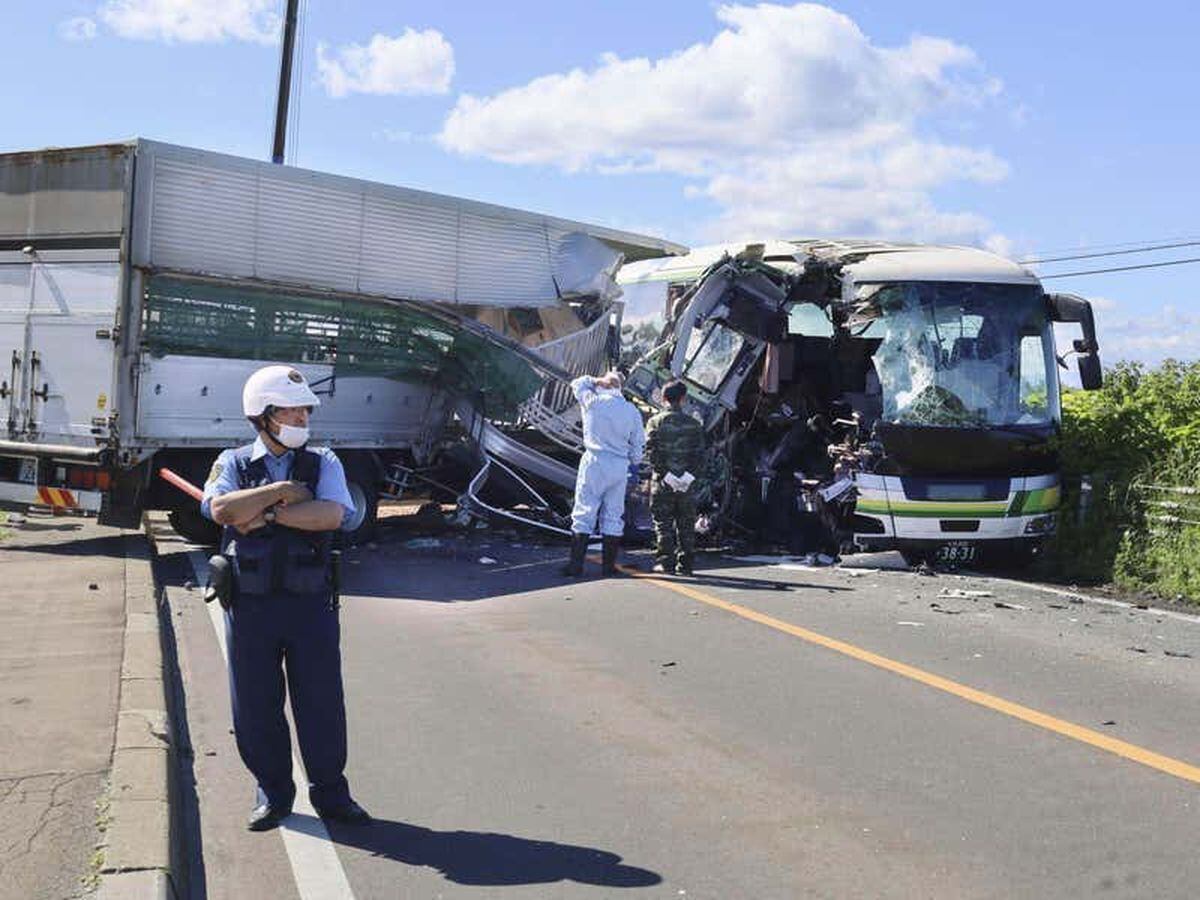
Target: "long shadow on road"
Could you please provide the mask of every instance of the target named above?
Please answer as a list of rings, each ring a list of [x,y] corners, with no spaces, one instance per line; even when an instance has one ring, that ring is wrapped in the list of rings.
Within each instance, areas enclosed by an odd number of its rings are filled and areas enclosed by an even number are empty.
[[[653,871],[624,864],[618,854],[599,849],[524,838],[498,833],[470,831],[439,831],[407,823],[376,819],[370,825],[359,827],[331,826],[331,836],[336,843],[365,850],[375,856],[410,865],[436,869],[448,880],[462,885],[495,886],[553,883],[563,881],[618,888],[648,887],[662,883],[662,877]],[[306,832],[315,831],[316,819],[294,813],[287,826]]]

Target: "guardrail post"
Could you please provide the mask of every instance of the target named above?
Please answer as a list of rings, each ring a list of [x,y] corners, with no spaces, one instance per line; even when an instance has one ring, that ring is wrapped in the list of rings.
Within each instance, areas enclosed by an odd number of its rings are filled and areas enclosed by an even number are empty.
[[[1078,505],[1078,520],[1081,524],[1085,522],[1089,515],[1092,502],[1093,487],[1091,475],[1085,475],[1081,477]]]

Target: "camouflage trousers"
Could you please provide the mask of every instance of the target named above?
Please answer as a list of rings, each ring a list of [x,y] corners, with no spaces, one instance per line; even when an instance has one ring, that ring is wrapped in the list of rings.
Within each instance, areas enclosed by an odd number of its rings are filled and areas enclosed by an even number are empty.
[[[678,492],[658,482],[657,477],[651,487],[650,508],[654,523],[656,538],[656,560],[667,568],[679,567],[690,570],[695,549],[695,525],[697,514],[694,484],[688,492]]]

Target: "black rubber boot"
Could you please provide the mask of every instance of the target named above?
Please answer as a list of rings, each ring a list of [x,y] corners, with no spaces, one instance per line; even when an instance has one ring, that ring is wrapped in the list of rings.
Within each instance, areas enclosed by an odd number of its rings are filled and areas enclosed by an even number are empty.
[[[569,561],[566,566],[561,570],[563,575],[570,577],[580,577],[583,573],[583,568],[588,546],[589,536],[585,534],[573,533],[571,540]]]
[[[616,566],[620,541],[620,537],[616,536],[604,536],[602,542],[602,574],[606,575],[614,575],[619,574]]]

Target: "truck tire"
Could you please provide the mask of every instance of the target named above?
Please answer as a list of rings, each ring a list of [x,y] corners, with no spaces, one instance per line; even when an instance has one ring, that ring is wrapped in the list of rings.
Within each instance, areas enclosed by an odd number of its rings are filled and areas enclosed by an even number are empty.
[[[192,543],[205,546],[215,546],[220,543],[221,531],[220,526],[204,517],[197,506],[173,510],[168,513],[168,520],[171,526],[181,537]]]
[[[340,536],[343,543],[348,546],[365,543],[372,539],[376,531],[378,504],[378,486],[374,474],[361,468],[347,472],[347,486],[355,506],[355,513],[343,526]]]

